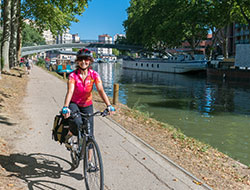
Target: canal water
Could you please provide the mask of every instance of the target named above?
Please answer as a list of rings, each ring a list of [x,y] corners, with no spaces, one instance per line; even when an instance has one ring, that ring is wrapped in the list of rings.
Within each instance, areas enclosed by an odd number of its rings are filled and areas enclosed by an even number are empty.
[[[113,84],[118,82],[120,86],[119,97],[119,101],[131,107],[136,107],[143,111],[147,112],[154,118],[160,121],[170,124],[179,129],[188,136],[193,137],[212,146],[222,152],[246,165],[250,165],[250,85],[229,84],[224,81],[208,81],[205,75],[186,75],[135,70],[123,69],[121,63],[103,63],[99,64],[95,63],[93,67],[101,76],[105,90],[109,96],[113,96]]]

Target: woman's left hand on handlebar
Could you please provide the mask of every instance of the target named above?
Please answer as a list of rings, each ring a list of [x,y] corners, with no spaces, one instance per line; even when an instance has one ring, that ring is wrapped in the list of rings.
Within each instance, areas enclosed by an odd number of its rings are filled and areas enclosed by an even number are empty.
[[[110,115],[114,114],[116,110],[115,109],[112,105],[108,105],[110,106],[107,106],[107,109],[110,114]]]

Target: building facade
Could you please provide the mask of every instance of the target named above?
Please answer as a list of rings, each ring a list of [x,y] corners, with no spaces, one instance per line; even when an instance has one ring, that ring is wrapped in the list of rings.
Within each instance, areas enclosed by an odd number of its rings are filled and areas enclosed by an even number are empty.
[[[72,34],[72,42],[75,43],[80,43],[80,38],[78,34]]]
[[[207,47],[212,45],[212,34],[208,34],[206,39],[200,41],[197,47],[196,46],[196,51],[200,53],[201,54],[206,55],[206,49]],[[182,46],[181,50],[186,51],[190,51],[191,49],[190,44],[186,41],[187,42],[183,42],[182,45]]]
[[[103,34],[105,35],[100,35],[98,36],[98,40],[100,43],[111,44],[113,43],[112,38],[112,37],[107,34]]]
[[[72,43],[72,38],[73,40],[72,36],[73,35],[69,33],[69,29],[66,30],[66,31],[61,34],[58,35],[56,39],[56,43],[59,44]]]
[[[101,43],[107,44],[111,44],[113,43],[112,38],[112,37],[107,34],[103,34],[105,35],[99,35],[98,38],[98,42]],[[112,55],[112,48],[97,48],[97,52],[99,55],[103,55],[107,56],[108,55]]]
[[[222,45],[221,49],[227,48],[229,57],[234,57],[236,53],[236,48],[237,44],[249,44],[250,42],[250,37],[249,39],[250,32],[249,34],[249,29],[248,25],[244,24],[233,23],[228,26],[222,29],[222,31],[223,35],[219,35],[219,38],[227,38],[228,42],[226,46],[224,48]]]
[[[52,34],[50,30],[47,30],[43,32],[43,36],[45,39],[46,44],[50,45],[55,44],[56,40]]]

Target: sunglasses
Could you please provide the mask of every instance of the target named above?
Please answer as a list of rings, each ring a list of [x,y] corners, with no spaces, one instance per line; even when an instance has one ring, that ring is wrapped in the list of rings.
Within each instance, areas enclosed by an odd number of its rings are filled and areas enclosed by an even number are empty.
[[[88,60],[92,61],[93,59],[90,57],[80,57],[75,60],[77,61],[81,61],[86,60],[84,61]]]

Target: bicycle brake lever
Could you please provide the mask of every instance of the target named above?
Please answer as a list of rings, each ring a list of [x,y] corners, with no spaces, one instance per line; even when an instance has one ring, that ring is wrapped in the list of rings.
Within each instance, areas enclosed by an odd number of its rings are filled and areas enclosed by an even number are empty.
[[[106,108],[102,113],[102,117],[104,117],[108,115],[109,112]]]

